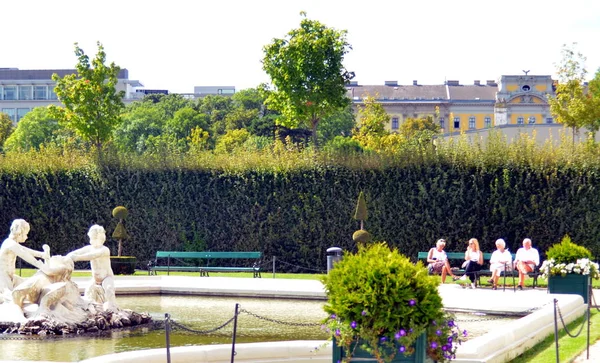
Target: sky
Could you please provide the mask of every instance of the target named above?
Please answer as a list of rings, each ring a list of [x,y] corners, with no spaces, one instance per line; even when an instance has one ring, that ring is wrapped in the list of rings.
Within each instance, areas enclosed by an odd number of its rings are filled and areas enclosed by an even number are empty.
[[[474,80],[496,80],[502,75],[522,74],[525,69],[532,75],[551,75],[555,78],[563,44],[577,43],[577,50],[587,57],[586,66],[590,80],[600,67],[600,0],[545,1],[433,0],[405,1],[302,0],[118,0],[89,1],[81,0],[21,0],[1,2],[0,9],[2,32],[0,36],[0,68],[11,67],[22,69],[73,69],[77,62],[74,52],[75,41],[91,58],[96,55],[98,41],[103,44],[108,60],[129,71],[129,79],[138,80],[148,89],[165,89],[175,93],[192,93],[195,86],[235,86],[237,90],[255,87],[270,80],[262,68],[263,48],[275,38],[284,38],[290,30],[298,27],[301,20],[300,12],[305,11],[309,19],[317,20],[329,27],[347,31],[347,41],[353,46],[344,59],[345,68],[356,73],[354,81],[364,85],[382,84],[386,81],[397,81],[401,84],[443,84],[445,80],[457,80],[464,84],[473,84]]]

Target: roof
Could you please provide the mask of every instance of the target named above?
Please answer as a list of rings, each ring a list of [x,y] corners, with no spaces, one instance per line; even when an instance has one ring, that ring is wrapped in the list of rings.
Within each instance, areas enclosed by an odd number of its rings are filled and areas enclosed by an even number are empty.
[[[54,73],[58,74],[61,78],[67,75],[73,74],[77,73],[76,69],[57,69],[35,70],[22,70],[15,68],[0,68],[0,80],[51,80]],[[118,79],[128,79],[128,69],[121,69],[118,75]]]
[[[498,91],[497,85],[487,85],[482,85],[350,85],[346,86],[347,90],[347,94],[351,99],[358,100],[368,96],[373,96],[378,100],[421,101],[446,101],[450,100],[457,101],[489,101],[494,102]]]

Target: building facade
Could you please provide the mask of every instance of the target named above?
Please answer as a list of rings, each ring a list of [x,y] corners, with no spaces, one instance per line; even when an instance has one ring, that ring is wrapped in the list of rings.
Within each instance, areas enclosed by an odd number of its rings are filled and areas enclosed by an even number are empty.
[[[17,68],[0,68],[0,112],[7,114],[16,124],[25,114],[35,107],[44,107],[53,104],[60,105],[54,90],[56,82],[52,80],[52,75],[56,74],[62,78],[67,75],[76,73],[76,69],[40,70],[21,70]],[[138,80],[128,80],[128,69],[121,69],[118,75],[117,91],[125,91],[125,95],[124,102],[128,103],[141,98],[140,94],[136,94],[135,88],[143,86]]]
[[[526,75],[502,75],[499,81],[489,80],[485,82],[477,81],[465,86],[458,81],[448,81],[440,85],[421,85],[415,80],[412,85],[400,85],[395,81],[387,81],[382,85],[360,85],[353,81],[347,85],[347,94],[352,100],[355,108],[363,104],[365,96],[372,96],[381,104],[390,116],[386,129],[393,132],[398,131],[401,124],[408,118],[420,118],[431,116],[440,127],[441,132],[447,134],[487,129],[495,126],[510,125],[530,125],[553,124],[555,120],[551,116],[547,98],[555,95],[554,81],[548,76]]]

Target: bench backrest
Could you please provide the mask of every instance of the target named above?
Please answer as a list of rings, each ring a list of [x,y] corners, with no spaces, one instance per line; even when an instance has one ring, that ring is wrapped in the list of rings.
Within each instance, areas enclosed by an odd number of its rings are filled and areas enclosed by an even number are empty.
[[[156,251],[156,258],[193,258],[200,259],[223,258],[246,258],[250,259],[253,258],[258,259],[262,257],[262,252],[194,252],[172,251]]]

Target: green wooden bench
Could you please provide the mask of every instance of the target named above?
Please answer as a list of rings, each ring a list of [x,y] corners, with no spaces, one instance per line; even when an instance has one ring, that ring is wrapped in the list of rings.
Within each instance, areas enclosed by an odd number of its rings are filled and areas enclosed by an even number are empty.
[[[261,278],[260,265],[260,260],[262,256],[262,252],[193,252],[171,251],[156,251],[155,261],[150,261],[148,265],[148,273],[156,275],[156,271],[167,271],[167,276],[172,271],[186,271],[199,272],[201,276],[209,276],[209,272],[252,272],[254,278]],[[214,266],[210,263],[220,259],[235,260],[244,260],[252,262],[252,266],[245,265],[243,266]],[[203,262],[202,265],[193,265],[194,259]]]
[[[453,265],[457,265],[461,266],[464,261],[465,252],[446,252],[447,257],[455,275],[462,275],[465,273],[465,269],[453,267]],[[480,284],[480,276],[491,276],[492,272],[489,269],[489,263],[492,253],[483,253],[484,265],[485,267],[487,265],[488,269],[483,269],[474,273],[476,277],[478,287]],[[516,290],[516,285],[514,280],[518,275],[518,271],[515,269],[508,271],[502,273],[503,278],[509,277],[513,277],[513,286]],[[537,279],[540,273],[537,266],[534,272],[527,274],[534,279],[532,285],[534,289],[537,285]],[[424,260],[426,265],[427,255],[428,257],[428,251],[426,252],[418,252],[418,260]],[[513,261],[515,260],[515,254],[511,253]]]

